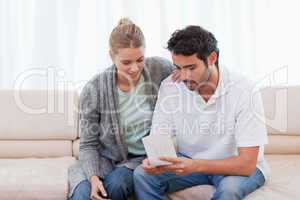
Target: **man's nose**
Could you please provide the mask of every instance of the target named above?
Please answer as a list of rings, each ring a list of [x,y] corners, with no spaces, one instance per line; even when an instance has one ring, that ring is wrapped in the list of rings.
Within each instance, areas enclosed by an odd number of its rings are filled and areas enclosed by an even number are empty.
[[[184,69],[181,69],[180,72],[180,80],[182,81],[187,80],[187,79],[189,75],[189,74],[188,70]]]

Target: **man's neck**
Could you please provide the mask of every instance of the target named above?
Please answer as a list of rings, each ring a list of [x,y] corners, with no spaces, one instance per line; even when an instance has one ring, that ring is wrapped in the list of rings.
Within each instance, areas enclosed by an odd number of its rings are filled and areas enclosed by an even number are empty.
[[[198,92],[205,101],[208,102],[209,98],[214,94],[216,89],[218,85],[219,79],[219,69],[214,65],[209,68],[211,74],[209,79],[206,84],[198,88]]]

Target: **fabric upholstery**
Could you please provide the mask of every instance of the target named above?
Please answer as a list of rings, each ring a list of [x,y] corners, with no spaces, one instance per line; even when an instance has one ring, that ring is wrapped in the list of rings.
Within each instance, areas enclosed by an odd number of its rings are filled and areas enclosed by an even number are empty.
[[[0,199],[3,200],[66,200],[68,193],[68,179],[67,175],[68,167],[76,160],[72,157],[62,157],[60,158],[49,158],[37,159],[33,158],[21,159],[0,159]]]
[[[66,92],[62,91],[58,91],[26,90],[22,91],[2,90],[0,92],[0,109],[2,114],[0,128],[0,140],[27,140],[60,139],[71,140],[77,137],[77,123],[78,113],[77,115],[78,100],[77,93],[73,91]]]
[[[26,158],[33,157],[38,158],[51,157],[55,157],[72,156],[72,141],[68,140],[14,140],[0,140],[0,158]]]
[[[300,109],[297,109],[300,101],[300,86],[284,86],[282,87],[268,87],[261,90],[264,106],[267,126],[269,134],[295,135],[300,135],[300,125],[299,121],[300,117]]]

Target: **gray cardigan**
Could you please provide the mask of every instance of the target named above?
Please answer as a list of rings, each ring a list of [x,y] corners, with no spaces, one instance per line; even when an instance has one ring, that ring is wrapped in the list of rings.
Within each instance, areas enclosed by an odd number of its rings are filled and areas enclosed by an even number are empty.
[[[81,93],[80,99],[79,128],[80,139],[79,152],[79,160],[68,169],[69,187],[69,196],[70,198],[76,186],[82,181],[88,179],[88,181],[93,174],[103,178],[111,172],[116,166],[121,165],[131,166],[133,168],[140,164],[141,159],[136,158],[132,159],[128,158],[128,153],[127,146],[122,138],[123,131],[120,126],[118,97],[116,81],[116,67],[113,65],[103,72],[90,80],[86,85]],[[147,96],[152,110],[154,111],[158,91],[161,81],[167,77],[174,70],[173,66],[168,60],[158,57],[145,58],[145,66],[142,73],[147,84],[145,92]]]

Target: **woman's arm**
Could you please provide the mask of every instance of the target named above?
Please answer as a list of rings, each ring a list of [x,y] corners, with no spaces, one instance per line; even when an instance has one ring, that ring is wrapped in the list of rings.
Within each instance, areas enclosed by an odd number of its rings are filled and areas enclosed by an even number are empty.
[[[93,84],[98,81],[96,80],[88,82],[84,88],[80,96],[79,119],[80,144],[79,147],[79,160],[83,169],[89,181],[91,177],[95,175],[101,177],[104,175],[101,173],[100,164],[100,156],[98,152],[98,147],[100,143],[99,139],[100,131],[101,131],[100,127],[100,120],[99,103],[100,99],[99,98],[97,84]]]

